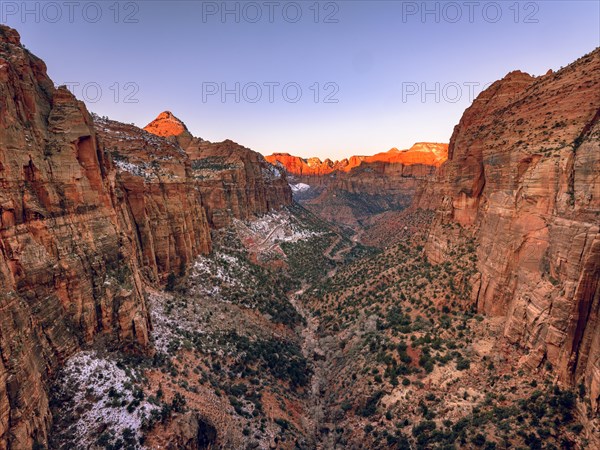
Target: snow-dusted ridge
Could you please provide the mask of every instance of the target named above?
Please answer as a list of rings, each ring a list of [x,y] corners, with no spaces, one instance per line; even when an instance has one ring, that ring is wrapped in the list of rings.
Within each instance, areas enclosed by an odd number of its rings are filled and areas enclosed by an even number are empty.
[[[308,228],[303,224],[288,211],[284,209],[276,212],[269,213],[255,220],[249,222],[235,221],[234,224],[242,237],[247,237],[248,233],[251,234],[253,239],[260,242],[261,237],[264,244],[268,243],[273,244],[284,242],[295,242],[317,236],[321,234]]]

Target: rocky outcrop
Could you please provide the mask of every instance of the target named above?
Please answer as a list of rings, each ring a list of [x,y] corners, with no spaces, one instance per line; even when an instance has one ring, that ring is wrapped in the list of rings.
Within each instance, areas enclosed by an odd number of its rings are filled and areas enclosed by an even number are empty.
[[[209,423],[197,413],[188,413],[175,419],[173,425],[173,435],[170,436],[168,450],[198,450],[211,448],[216,445],[217,437],[217,431],[213,425]]]
[[[290,178],[291,179],[314,186],[320,186],[325,182],[325,177],[335,172],[343,172],[349,170],[350,166],[357,167],[360,163],[360,157],[351,157],[352,163],[347,159],[335,162],[329,159],[322,160],[316,157],[306,159],[286,153],[275,153],[264,158],[273,165],[283,167]]]
[[[18,32],[0,25],[0,263],[0,448],[32,448],[34,442],[45,443],[50,420],[45,382],[61,363],[83,345],[88,344],[101,334],[122,344],[146,345],[148,341],[148,319],[131,239],[121,224],[113,202],[115,186],[107,169],[109,165],[104,155],[99,149],[92,121],[84,106],[64,88],[55,89],[47,75],[44,63],[21,47]]]
[[[292,194],[284,172],[266,162],[263,156],[228,140],[221,143],[202,143],[191,156],[193,169],[207,212],[210,223],[217,228],[228,225],[233,218],[245,220],[292,203]]]
[[[153,121],[144,127],[144,130],[154,135],[163,137],[179,144],[184,148],[188,146],[194,138],[184,123],[169,111],[164,111],[157,116]]]
[[[449,260],[447,222],[456,222],[471,230],[477,239],[480,277],[476,284],[473,299],[479,310],[491,315],[506,317],[505,334],[511,341],[529,349],[529,357],[523,362],[535,367],[549,362],[563,381],[572,384],[584,382],[596,413],[600,404],[600,220],[600,49],[555,73],[534,77],[521,72],[512,72],[481,94],[464,114],[450,141],[449,160],[439,169],[437,183],[427,185],[419,197],[419,205],[437,209],[436,219],[425,250],[433,261]]]
[[[174,139],[184,149],[190,159],[192,172],[202,199],[202,203],[206,210],[209,223],[216,228],[227,226],[235,218],[245,220],[292,203],[291,191],[284,172],[268,163],[263,156],[230,140],[215,144],[199,138],[190,138],[185,131],[176,135],[170,134],[183,128],[172,126],[173,122],[183,123],[168,112],[164,112],[145,128],[148,132]]]

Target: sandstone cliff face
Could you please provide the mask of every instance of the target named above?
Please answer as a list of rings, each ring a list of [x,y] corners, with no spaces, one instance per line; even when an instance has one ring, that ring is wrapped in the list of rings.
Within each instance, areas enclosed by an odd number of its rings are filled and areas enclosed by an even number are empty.
[[[47,75],[44,63],[21,47],[17,31],[0,26],[0,248],[0,448],[31,448],[34,441],[45,442],[50,419],[44,382],[63,360],[101,334],[123,343],[146,345],[148,341],[148,318],[131,242],[121,226],[112,202],[114,186],[106,170],[107,163],[99,149],[92,122],[84,106],[65,89],[55,89]]]
[[[163,112],[144,129],[151,133],[173,139],[184,149],[190,159],[192,174],[196,182],[210,225],[219,228],[226,226],[235,218],[245,220],[292,203],[291,191],[284,172],[269,164],[263,156],[230,140],[219,143],[213,143],[197,138],[191,138],[184,124],[168,112]],[[176,135],[171,134],[181,132]]]
[[[45,445],[51,420],[45,384],[63,361],[101,336],[121,346],[147,347],[150,324],[143,293],[144,283],[163,281],[170,273],[181,274],[197,255],[211,252],[210,227],[226,226],[232,218],[245,219],[291,203],[291,191],[284,176],[257,154],[229,141],[214,145],[193,137],[170,113],[164,115],[178,135],[157,136],[132,126],[100,118],[92,119],[82,102],[77,101],[65,88],[54,89],[43,62],[21,47],[18,32],[0,25],[0,441],[0,448],[31,448],[36,441]],[[192,148],[193,158],[181,148],[182,144]]]
[[[233,218],[245,220],[292,203],[292,194],[284,172],[266,162],[263,156],[239,145],[232,141],[228,140],[221,143],[201,142],[191,155],[193,171],[201,193],[210,223],[218,229],[229,224]]]
[[[338,171],[345,171],[350,165],[350,160],[346,159],[334,162],[329,159],[322,161],[318,158],[310,158],[306,159],[285,153],[277,153],[264,157],[267,161],[274,165],[279,166],[284,168],[289,177],[312,186],[321,186],[324,182],[326,176]],[[359,157],[352,157],[354,168],[360,164]]]
[[[116,199],[121,221],[134,238],[139,249],[139,264],[149,280],[154,281],[164,280],[170,273],[181,274],[197,255],[209,253],[211,248],[210,230],[200,192],[192,173],[189,157],[177,144],[161,138],[133,126],[96,117],[95,121],[101,149],[110,154],[116,169]]]
[[[553,365],[562,380],[571,384],[585,382],[594,408],[598,413],[600,395],[600,233],[600,50],[596,50],[560,71],[535,78],[520,72],[512,72],[482,93],[465,113],[454,131],[449,148],[449,160],[439,170],[437,183],[428,185],[419,196],[419,206],[437,208],[437,215],[426,249],[430,258],[438,262],[449,257],[445,253],[450,237],[443,225],[453,221],[470,228],[477,237],[480,279],[476,284],[473,298],[481,312],[506,317],[505,334],[510,340],[529,349],[527,364],[535,367],[547,362]]]
[[[375,163],[364,163],[346,173],[337,172],[322,178],[322,187],[312,188],[306,193],[300,193],[299,200],[307,207],[324,219],[335,223],[339,223],[354,228],[361,228],[366,222],[374,216],[387,211],[400,211],[411,205],[420,185],[433,177],[437,167],[419,164],[406,166],[398,163],[393,163],[373,162]],[[300,197],[307,194],[308,199]]]

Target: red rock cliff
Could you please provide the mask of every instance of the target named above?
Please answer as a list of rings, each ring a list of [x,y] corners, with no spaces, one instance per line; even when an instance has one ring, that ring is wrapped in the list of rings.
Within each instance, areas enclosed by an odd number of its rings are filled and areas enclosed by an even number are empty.
[[[291,191],[284,176],[258,154],[229,141],[215,145],[191,136],[185,127],[170,114],[161,115],[178,136],[167,133],[158,136],[129,125],[90,116],[85,107],[64,88],[55,89],[43,62],[22,47],[17,32],[0,24],[0,450],[33,448],[35,442],[45,445],[51,421],[45,384],[63,361],[101,336],[121,346],[147,347],[150,324],[143,293],[144,283],[164,280],[170,273],[180,274],[198,254],[210,252],[210,226],[226,226],[232,218],[247,219],[291,203]]]
[[[547,361],[553,365],[562,380],[572,384],[584,381],[596,412],[600,404],[600,114],[600,49],[559,71],[535,78],[520,72],[512,72],[482,93],[465,113],[454,131],[449,148],[449,159],[439,170],[437,183],[429,184],[420,201],[422,206],[432,205],[439,211],[426,249],[431,259],[438,261],[448,258],[445,252],[449,236],[442,225],[453,220],[471,229],[477,238],[480,276],[472,296],[479,310],[488,314],[506,317],[505,334],[510,340],[529,349],[528,365],[539,366]]]
[[[150,281],[164,280],[170,273],[181,274],[197,255],[209,253],[211,248],[210,229],[198,187],[192,172],[190,159],[178,144],[151,134],[136,127],[96,117],[96,127],[101,149],[111,155],[116,171],[117,190],[116,198],[121,220],[134,238],[139,249],[139,264]]]
[[[131,238],[121,224],[114,203],[115,186],[107,169],[108,163],[98,146],[92,121],[84,106],[65,89],[55,89],[47,75],[44,63],[20,46],[18,32],[0,25],[0,353],[0,448],[32,448],[34,442],[45,443],[50,420],[45,382],[63,360],[101,334],[123,344],[147,345],[149,324]]]
[[[395,164],[400,164],[404,166],[421,165],[437,167],[447,159],[448,145],[435,143],[417,143],[407,150],[399,150],[395,148],[388,151],[369,156],[355,156],[337,161],[326,160],[322,161],[318,158],[305,159],[285,153],[277,153],[267,156],[266,160],[273,164],[281,164],[289,175],[301,182],[317,186],[327,182],[325,176],[336,172],[341,173],[347,173],[365,164],[375,163],[379,168]],[[395,172],[401,169],[395,168]]]

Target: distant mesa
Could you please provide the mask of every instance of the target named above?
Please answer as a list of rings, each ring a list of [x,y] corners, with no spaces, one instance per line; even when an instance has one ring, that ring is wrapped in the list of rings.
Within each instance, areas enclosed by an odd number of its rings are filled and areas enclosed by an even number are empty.
[[[322,161],[318,158],[303,158],[284,153],[275,153],[265,158],[273,164],[281,163],[289,174],[300,176],[318,176],[327,175],[334,172],[348,172],[364,163],[381,163],[411,165],[421,164],[438,167],[448,158],[448,144],[440,143],[431,143],[421,142],[413,145],[410,149],[400,150],[396,148],[370,156],[355,156],[337,161],[326,159]]]
[[[434,143],[420,142],[413,145],[410,149],[404,150],[400,150],[393,148],[386,152],[379,153],[372,156],[366,157],[361,161],[370,163],[374,162],[395,163],[400,163],[404,165],[412,165],[419,164],[437,166],[441,165],[448,158],[448,144],[440,143]]]

